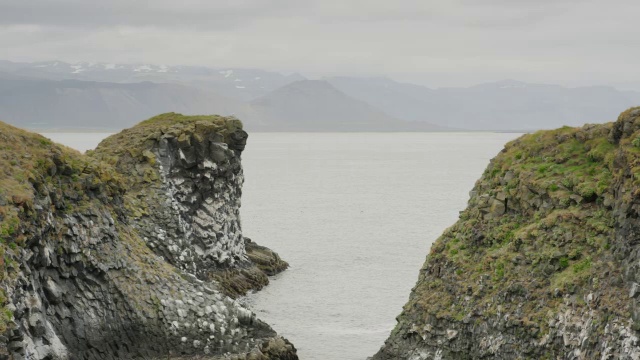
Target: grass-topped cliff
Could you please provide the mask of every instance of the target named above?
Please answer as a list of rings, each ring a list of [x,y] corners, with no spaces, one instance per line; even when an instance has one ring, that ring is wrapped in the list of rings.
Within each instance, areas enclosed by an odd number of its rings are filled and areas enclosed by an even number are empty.
[[[121,173],[128,189],[126,206],[136,218],[147,214],[148,202],[142,195],[146,194],[150,186],[157,185],[162,182],[158,167],[157,158],[158,154],[153,152],[161,142],[170,139],[175,139],[183,147],[206,143],[212,140],[228,144],[233,143],[232,136],[236,131],[242,131],[242,122],[234,117],[225,117],[217,115],[195,115],[189,116],[176,113],[164,113],[141,122],[135,126],[124,130],[103,140],[96,149],[86,152],[89,156],[109,164]],[[188,153],[191,158],[195,162],[196,153]],[[202,158],[206,154],[200,154]]]
[[[0,282],[6,285],[0,292],[0,333],[4,333],[13,315],[13,310],[6,307],[9,301],[7,291],[15,281],[20,269],[18,260],[20,251],[33,245],[34,237],[29,232],[38,213],[45,211],[63,215],[71,213],[95,200],[105,202],[112,201],[117,198],[124,192],[120,176],[94,159],[82,156],[79,152],[54,143],[42,136],[22,130],[0,122]],[[50,207],[45,209],[35,201],[39,193],[46,191],[51,199]]]
[[[244,179],[240,158],[248,136],[239,120],[233,117],[209,116],[189,116],[173,113],[167,113],[149,119],[104,140],[88,155],[109,163],[126,179],[128,191],[125,196],[125,206],[136,227],[153,250],[173,264],[203,280],[216,280],[227,294],[235,297],[253,289],[259,289],[268,283],[267,275],[272,275],[287,268],[288,264],[268,249],[244,240],[239,215],[241,189]]]
[[[392,334],[375,359],[415,358],[419,359],[444,358],[467,359],[488,357],[505,359],[524,358],[632,358],[640,354],[637,338],[640,327],[636,298],[640,291],[637,267],[637,246],[640,224],[637,220],[640,189],[640,107],[623,112],[616,123],[543,131],[525,135],[511,142],[493,159],[472,191],[467,209],[461,213],[459,221],[447,230],[433,245],[409,299]]]
[[[227,117],[216,115],[184,115],[176,113],[165,113],[143,121],[134,126],[104,140],[99,147],[102,154],[118,156],[128,152],[132,156],[143,156],[143,152],[149,148],[153,142],[159,141],[162,135],[167,134],[184,135],[191,133],[201,138],[210,134],[214,133],[220,136],[219,140],[229,144],[231,140],[231,135],[238,130],[242,130],[243,126],[241,121],[234,117]]]
[[[214,278],[195,279],[195,265],[234,265],[229,259],[235,249],[241,254],[246,251],[237,216],[242,178],[239,154],[247,138],[238,119],[213,116],[185,117],[178,114],[164,114],[108,139],[94,152],[88,156],[56,144],[41,136],[0,123],[0,357],[38,359],[184,358],[207,355],[214,358],[232,355],[244,359],[297,359],[295,348],[240,304],[225,295],[223,285]],[[158,248],[167,249],[176,257],[160,258]]]

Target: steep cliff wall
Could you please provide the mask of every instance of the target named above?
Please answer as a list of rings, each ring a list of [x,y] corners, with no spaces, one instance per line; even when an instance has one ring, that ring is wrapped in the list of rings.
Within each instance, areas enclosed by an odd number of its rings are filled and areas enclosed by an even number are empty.
[[[240,157],[248,136],[238,119],[215,116],[185,116],[173,113],[167,113],[150,119],[106,139],[89,155],[110,163],[125,178],[127,189],[125,204],[132,224],[151,249],[172,264],[202,280],[217,279],[229,295],[240,295],[251,289],[258,289],[269,283],[262,265],[267,265],[266,273],[275,274],[289,266],[276,255],[265,249],[251,246],[252,251],[248,255],[241,228],[239,211],[244,178]]]
[[[297,359],[294,348],[248,310],[224,294],[217,282],[200,280],[168,252],[166,261],[151,250],[147,231],[152,225],[131,217],[131,213],[150,211],[146,208],[136,209],[131,197],[142,193],[131,187],[139,175],[152,185],[154,177],[151,172],[120,173],[106,163],[55,144],[44,138],[0,123],[0,318],[0,357],[19,359],[67,359],[161,358],[199,355],[217,358],[227,357],[259,359]],[[229,224],[219,234],[228,237],[224,251],[238,263],[246,260],[238,243],[244,241]],[[156,216],[157,228],[170,228],[174,218]],[[181,212],[180,203],[167,202],[164,208]],[[206,262],[185,258],[184,264],[196,263],[205,267]],[[156,248],[167,248],[164,243],[158,242]],[[219,189],[214,186],[207,193],[213,194]],[[228,203],[239,199],[224,198]],[[218,122],[226,126],[226,120]]]
[[[398,319],[398,324],[374,359],[640,359],[639,331],[640,327],[640,219],[640,107],[623,112],[615,123],[545,131],[525,135],[507,144],[502,152],[493,159],[472,191],[467,209],[460,214],[460,220],[450,228],[434,243],[408,301]]]

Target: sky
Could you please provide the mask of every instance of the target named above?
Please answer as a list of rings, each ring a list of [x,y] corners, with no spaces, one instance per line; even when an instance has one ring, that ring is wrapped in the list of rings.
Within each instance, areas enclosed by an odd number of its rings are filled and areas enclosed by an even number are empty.
[[[207,1],[177,0],[0,0],[0,59],[16,61],[46,61],[50,60],[179,65],[201,65],[215,67],[256,68],[286,72],[299,72],[309,77],[338,75],[361,76],[384,76],[435,87],[462,86],[505,79],[561,84],[571,86],[640,84],[640,70],[636,67],[640,54],[640,31],[637,23],[640,1],[634,0],[262,0]]]

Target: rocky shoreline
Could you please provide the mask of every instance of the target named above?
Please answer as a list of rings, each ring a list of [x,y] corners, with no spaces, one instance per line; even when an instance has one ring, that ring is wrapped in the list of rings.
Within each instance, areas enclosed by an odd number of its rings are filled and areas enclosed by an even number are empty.
[[[268,284],[267,275],[286,269],[286,263],[267,248],[245,245],[238,212],[243,178],[240,158],[247,136],[238,120],[216,116],[189,117],[171,113],[148,120],[107,139],[95,150],[83,155],[34,134],[0,123],[0,162],[4,170],[0,175],[0,246],[2,265],[0,331],[0,358],[25,359],[67,359],[170,358],[297,359],[296,348],[231,297]]]

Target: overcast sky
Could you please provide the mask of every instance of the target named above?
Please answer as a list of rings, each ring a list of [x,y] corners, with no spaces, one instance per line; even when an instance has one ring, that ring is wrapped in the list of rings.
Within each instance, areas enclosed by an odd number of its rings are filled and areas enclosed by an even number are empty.
[[[291,72],[296,71],[311,77],[326,75],[386,75],[399,80],[407,80],[431,86],[455,86],[511,78],[527,81],[574,85],[640,82],[640,28],[638,24],[639,0],[334,0],[238,0],[228,1],[160,0],[146,1],[124,0],[0,0],[0,59],[19,61],[37,61],[50,60],[181,65],[202,65],[216,67],[249,67]]]

